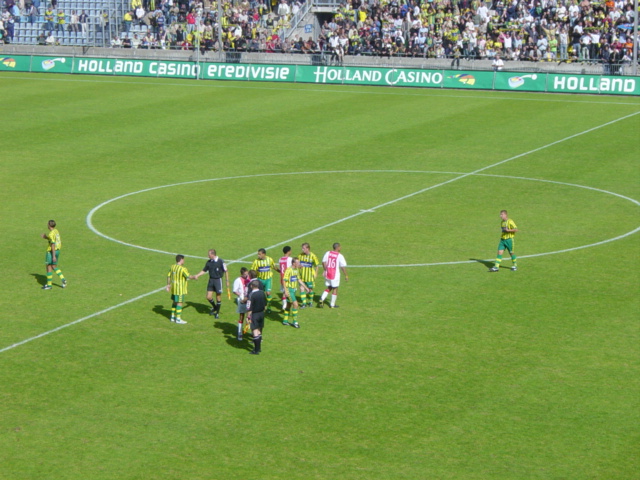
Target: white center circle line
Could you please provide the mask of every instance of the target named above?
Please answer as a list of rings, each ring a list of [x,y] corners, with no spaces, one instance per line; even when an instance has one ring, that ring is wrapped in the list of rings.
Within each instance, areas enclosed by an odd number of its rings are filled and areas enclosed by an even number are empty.
[[[374,213],[376,209],[396,203],[401,200],[407,199],[453,181],[471,176],[489,177],[539,182],[584,189],[614,196],[640,206],[640,202],[627,196],[593,187],[557,181],[514,176],[455,172],[404,170],[342,170],[340,171],[324,171],[290,172],[247,175],[198,180],[153,187],[122,195],[106,201],[93,208],[87,216],[86,222],[89,229],[99,236],[113,242],[130,247],[163,254],[176,255],[177,253],[142,246],[122,241],[104,234],[93,225],[93,215],[103,207],[118,200],[132,196],[160,189],[200,183],[271,176],[306,175],[346,173],[411,173],[449,175],[456,175],[455,178],[381,204],[369,209],[362,209],[355,213],[266,248],[271,249],[312,234],[319,231],[367,213]],[[560,250],[519,256],[521,258],[531,258],[568,252],[597,246],[625,238],[640,231],[640,226],[621,235],[593,243]],[[416,267],[477,263],[477,260],[463,260],[439,262],[386,265],[349,265],[353,268],[383,268]],[[228,263],[239,263],[254,254],[252,253]],[[205,259],[208,257],[184,254],[186,258]]]

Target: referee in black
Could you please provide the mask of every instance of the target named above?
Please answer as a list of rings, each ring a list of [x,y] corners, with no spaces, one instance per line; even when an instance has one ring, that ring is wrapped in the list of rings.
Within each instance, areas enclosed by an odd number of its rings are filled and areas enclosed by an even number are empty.
[[[212,306],[210,313],[210,315],[214,315],[218,320],[221,304],[222,284],[221,280],[224,274],[226,281],[227,290],[229,290],[229,281],[227,268],[223,260],[218,257],[215,248],[208,251],[209,260],[206,263],[201,272],[194,276],[196,279],[208,272],[209,274],[209,280],[207,288],[207,299]],[[213,300],[213,292],[216,292],[216,301]]]
[[[264,291],[259,289],[260,284],[259,280],[255,279],[250,282],[249,287],[250,291],[247,302],[247,311],[253,335],[254,349],[248,353],[256,355],[261,353],[262,332],[264,325],[265,311],[267,303],[267,299]]]

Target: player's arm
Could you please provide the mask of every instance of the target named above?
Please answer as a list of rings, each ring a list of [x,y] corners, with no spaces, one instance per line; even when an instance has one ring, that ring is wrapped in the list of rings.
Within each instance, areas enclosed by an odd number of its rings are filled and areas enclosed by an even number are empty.
[[[56,248],[55,243],[51,243],[51,247],[52,261],[55,262],[56,262]]]
[[[348,281],[348,276],[346,268],[346,260],[345,262],[343,257],[342,259],[343,260],[339,262],[340,264],[340,268],[345,277],[345,281]]]
[[[518,230],[516,225],[514,222],[510,221],[507,226],[508,227],[504,229],[505,232],[512,233],[516,233]]]
[[[348,276],[347,271],[345,267],[341,267],[342,273],[343,273],[345,277],[345,281],[348,281]]]
[[[303,281],[299,278],[298,279],[298,283],[300,284],[301,290],[302,291],[309,292],[310,290]]]
[[[170,291],[171,283],[171,270],[167,275],[167,281],[166,290],[169,291]]]
[[[282,277],[282,283],[285,287],[284,289],[284,293],[287,298],[290,299],[290,296],[289,289],[285,286],[287,281],[288,282],[290,279],[291,273],[292,273],[291,269],[287,269]]]
[[[198,278],[197,275],[190,275],[188,271],[189,270],[184,269],[183,272],[183,277],[187,279],[188,280],[195,280]]]

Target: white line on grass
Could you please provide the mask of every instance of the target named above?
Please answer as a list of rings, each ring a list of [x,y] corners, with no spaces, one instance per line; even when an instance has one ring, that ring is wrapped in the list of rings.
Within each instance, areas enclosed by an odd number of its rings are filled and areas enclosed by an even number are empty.
[[[434,97],[443,98],[498,100],[535,101],[554,103],[566,103],[608,105],[619,105],[640,107],[639,103],[616,101],[605,101],[581,100],[571,93],[556,93],[552,94],[554,98],[539,98],[492,96],[497,93],[512,93],[518,95],[532,95],[538,97],[550,95],[546,92],[504,91],[486,91],[481,96],[471,92],[467,95],[441,94],[457,89],[435,87],[419,87],[375,86],[373,90],[359,91],[354,89],[359,88],[373,87],[365,85],[322,84],[327,88],[323,89],[315,88],[295,88],[269,84],[269,86],[257,84],[260,82],[219,80],[206,80],[184,79],[184,83],[177,83],[169,81],[176,79],[158,78],[161,82],[121,80],[105,76],[94,76],[87,78],[72,78],[67,74],[56,74],[65,76],[63,78],[21,77],[4,77],[0,75],[0,80],[11,79],[42,81],[89,83],[101,83],[131,85],[141,85],[200,88],[211,88],[224,89],[233,88],[249,90],[313,92],[311,93],[341,93],[361,95],[382,95],[415,96],[424,97],[428,93]],[[306,86],[316,86],[309,83],[296,83],[293,85]],[[598,98],[605,100],[611,97],[602,93]],[[339,90],[340,87],[348,87],[350,90]],[[422,93],[411,93],[417,90]],[[595,97],[594,93],[589,97]]]
[[[38,339],[66,328],[85,321],[123,306],[164,290],[165,287],[160,288],[125,301],[119,304],[107,308],[100,311],[76,320],[40,334],[0,349],[0,353],[7,351],[32,341]]]
[[[640,112],[631,114],[578,133],[518,155],[468,173],[440,172],[431,172],[435,173],[444,174],[450,173],[458,176],[453,178],[406,195],[357,212],[353,214],[304,233],[277,245],[281,245],[357,217],[366,213],[370,213],[378,209],[421,194],[434,189],[480,173],[487,170],[537,152],[578,137],[629,118],[639,114]],[[227,177],[216,179],[204,179],[153,187],[115,197],[104,202],[93,208],[87,216],[86,223],[89,229],[99,236],[119,244],[157,253],[176,255],[178,252],[171,252],[145,247],[122,241],[106,235],[95,228],[93,224],[93,215],[105,205],[130,196],[170,187],[216,181],[272,176],[342,173],[363,173],[363,171],[344,170],[346,171],[323,171],[258,174]],[[185,257],[201,259],[205,257],[184,254]],[[366,172],[390,172],[387,170],[372,170]],[[394,171],[394,173],[402,173],[402,171]]]
[[[634,116],[640,112],[637,112],[592,128],[546,145],[512,157],[482,168],[476,170],[470,173],[462,174],[450,180],[422,189],[418,191],[378,205],[368,210],[373,210],[397,203],[402,200],[410,198],[433,189],[479,173],[491,168],[498,166],[522,157],[539,151],[610,125]],[[0,349],[0,354],[73,325],[75,325],[141,299],[162,291],[165,287],[161,287],[90,315],[84,317],[29,338]],[[369,213],[365,210],[361,210],[360,212],[353,214],[274,245],[267,248],[271,249],[284,244],[345,221],[359,216],[365,213]],[[98,208],[96,207],[91,211],[87,217],[87,224],[89,225],[90,215]],[[238,259],[241,260],[253,255],[253,252]],[[154,187],[144,191],[154,190],[162,187]],[[132,194],[127,194],[117,198],[121,198]],[[640,229],[639,227],[631,233],[634,233]],[[191,182],[193,183],[202,182],[203,180]],[[599,243],[599,244],[614,240],[614,239]],[[627,234],[615,239],[622,238]],[[97,231],[90,226],[93,231]],[[627,198],[620,195],[618,195],[623,198]]]

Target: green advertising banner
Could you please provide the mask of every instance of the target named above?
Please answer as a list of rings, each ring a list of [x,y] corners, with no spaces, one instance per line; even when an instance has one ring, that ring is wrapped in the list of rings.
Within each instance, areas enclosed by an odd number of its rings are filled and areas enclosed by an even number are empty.
[[[640,77],[610,76],[574,75],[549,74],[547,82],[547,91],[553,93],[573,93],[606,94],[640,95]]]
[[[119,76],[160,77],[173,78],[199,78],[200,72],[203,65],[192,62],[126,59],[84,58],[75,58],[73,69],[73,73],[80,74],[114,75]]]
[[[434,87],[441,87],[443,79],[442,71],[435,71],[412,69],[397,69],[387,68],[312,66],[297,66],[295,81],[302,83],[335,84],[364,85],[395,86]]]
[[[291,83],[295,82],[295,76],[296,66],[292,65],[263,65],[241,64],[211,63],[203,64],[202,74],[201,78],[209,80],[236,80],[282,82],[287,82]]]
[[[496,72],[494,86],[495,90],[527,91],[542,92],[546,91],[546,86],[547,74],[527,74],[508,72]]]
[[[56,57],[34,56],[31,60],[31,72],[47,72],[52,71],[56,73],[72,73],[73,63],[74,59],[71,57]]]
[[[26,72],[30,71],[31,56],[0,56],[0,71],[7,71]]]
[[[493,89],[494,72],[472,71],[465,72],[463,71],[454,71],[448,70],[444,72],[443,88],[468,89],[484,89],[489,90]]]
[[[54,56],[33,56],[12,55],[0,57],[0,71],[61,73],[191,79],[304,83],[389,86],[520,91],[561,93],[607,94],[640,96],[640,77],[554,74],[540,73],[528,74],[505,72],[434,70],[364,67],[221,63],[132,59],[89,58]]]

